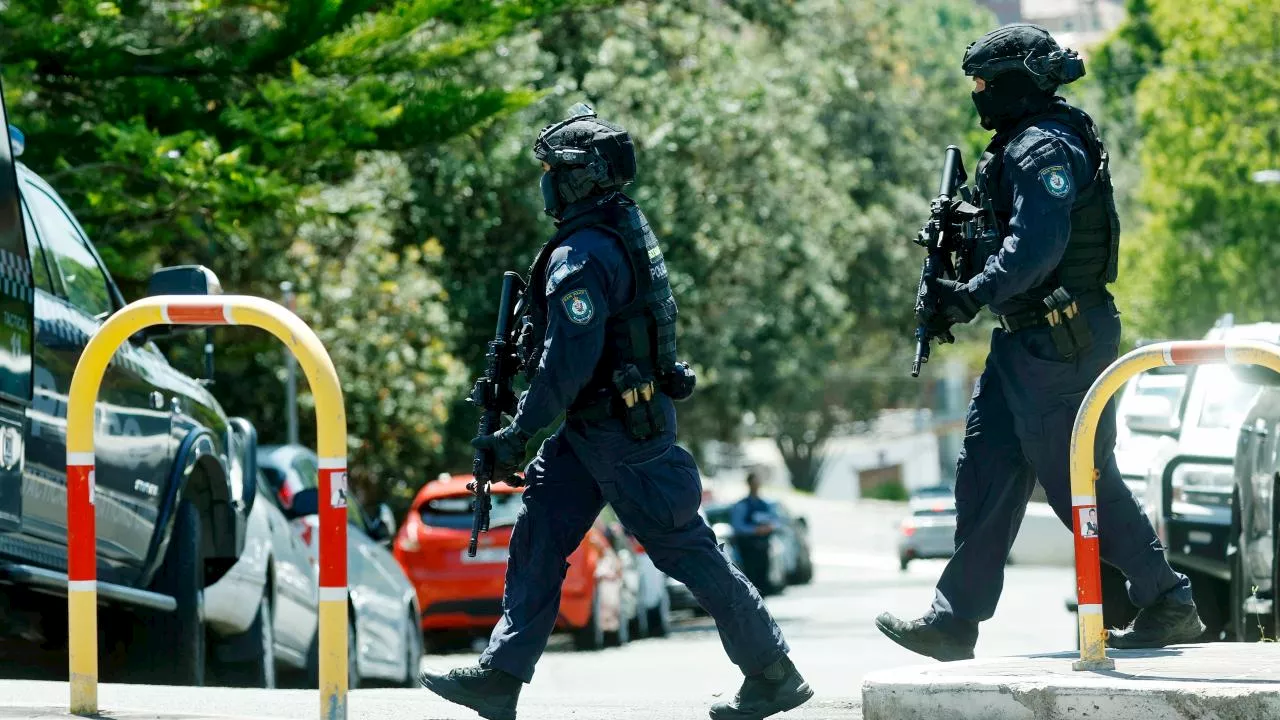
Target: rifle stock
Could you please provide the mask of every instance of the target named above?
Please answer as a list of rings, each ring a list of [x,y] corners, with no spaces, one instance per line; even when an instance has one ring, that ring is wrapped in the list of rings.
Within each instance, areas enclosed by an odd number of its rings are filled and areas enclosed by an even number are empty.
[[[501,427],[503,410],[513,393],[512,386],[516,369],[515,351],[512,330],[519,308],[517,303],[526,286],[518,273],[508,271],[504,274],[500,297],[498,316],[494,338],[488,345],[486,370],[470,402],[483,408],[477,431],[479,436],[491,435]],[[473,481],[467,485],[474,495],[473,525],[467,551],[469,556],[475,557],[480,533],[489,531],[490,492],[495,466],[493,451],[477,449],[473,458]]]
[[[928,325],[938,311],[937,300],[930,291],[932,281],[940,278],[955,279],[956,271],[945,236],[951,230],[953,202],[958,188],[966,179],[960,148],[950,144],[945,151],[937,196],[932,201],[929,221],[914,242],[927,248],[927,255],[923,262],[917,296],[915,311],[917,326],[915,331],[916,349],[911,372],[912,377],[918,377],[922,364],[927,363],[930,355],[930,334]]]

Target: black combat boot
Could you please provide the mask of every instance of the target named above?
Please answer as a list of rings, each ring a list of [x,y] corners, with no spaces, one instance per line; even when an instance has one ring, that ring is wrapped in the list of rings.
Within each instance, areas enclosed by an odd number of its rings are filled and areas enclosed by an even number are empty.
[[[785,654],[781,659],[766,667],[761,673],[747,676],[732,701],[713,704],[710,710],[710,719],[715,720],[761,720],[775,714],[795,708],[810,699],[814,693]]]
[[[1132,623],[1124,629],[1108,629],[1107,645],[1113,648],[1124,649],[1159,648],[1170,645],[1197,642],[1207,627],[1201,622],[1194,602],[1181,602],[1166,594],[1149,607],[1140,609]]]
[[[882,633],[903,647],[916,653],[942,661],[952,661],[973,659],[976,640],[976,631],[971,633],[961,633],[943,628],[929,616],[908,622],[901,620],[889,613],[883,613],[876,618],[875,624]]]
[[[520,679],[501,670],[477,666],[453,669],[446,674],[427,671],[418,675],[420,684],[445,699],[472,709],[488,720],[515,720],[517,701],[523,684]]]

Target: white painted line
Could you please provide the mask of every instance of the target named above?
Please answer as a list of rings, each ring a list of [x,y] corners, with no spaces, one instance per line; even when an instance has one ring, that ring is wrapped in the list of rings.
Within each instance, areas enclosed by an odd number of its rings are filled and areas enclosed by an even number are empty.
[[[222,312],[225,323],[233,326],[237,324],[232,317],[232,308],[230,302],[223,301]]]
[[[1100,604],[1086,604],[1078,606],[1078,614],[1102,615],[1103,611],[1103,606]]]
[[[1096,505],[1096,495],[1078,495],[1080,496],[1072,495],[1072,507],[1077,508],[1084,506],[1089,506]]]
[[[162,318],[165,324],[173,324],[169,313],[169,309],[167,304],[160,307]]]
[[[344,457],[321,457],[319,460],[319,469],[342,470],[346,470],[348,460]]]
[[[348,595],[348,588],[344,586],[342,587],[319,587],[319,597],[320,601],[329,601],[346,602]]]
[[[1172,345],[1167,345],[1163,350],[1164,365],[1169,366],[1175,365],[1172,356]]]
[[[68,590],[71,592],[96,592],[97,588],[97,580],[83,581],[68,581]]]
[[[73,452],[67,452],[67,464],[70,466],[87,466],[91,467],[95,466],[95,453]]]

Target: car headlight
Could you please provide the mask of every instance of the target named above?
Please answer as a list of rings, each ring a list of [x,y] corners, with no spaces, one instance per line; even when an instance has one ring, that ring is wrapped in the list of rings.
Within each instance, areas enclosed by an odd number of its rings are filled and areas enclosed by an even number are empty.
[[[1177,466],[1172,472],[1171,481],[1173,501],[1208,505],[1230,505],[1231,493],[1235,483],[1234,468],[1230,465],[1222,465],[1191,463],[1186,463]]]

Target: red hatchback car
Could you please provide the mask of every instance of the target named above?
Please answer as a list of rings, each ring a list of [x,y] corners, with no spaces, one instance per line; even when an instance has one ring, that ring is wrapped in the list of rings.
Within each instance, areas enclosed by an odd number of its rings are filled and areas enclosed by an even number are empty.
[[[512,528],[522,504],[522,488],[513,488],[504,483],[493,484],[489,531],[480,535],[476,557],[468,557],[467,550],[472,525],[473,497],[466,487],[472,476],[444,476],[427,484],[418,492],[395,541],[393,554],[416,589],[422,614],[422,628],[428,640],[434,635],[487,633],[499,619]],[[569,559],[569,568],[564,579],[557,629],[571,631],[578,649],[596,649],[626,642],[626,628],[619,632],[624,586],[622,562],[608,540],[599,519]]]

